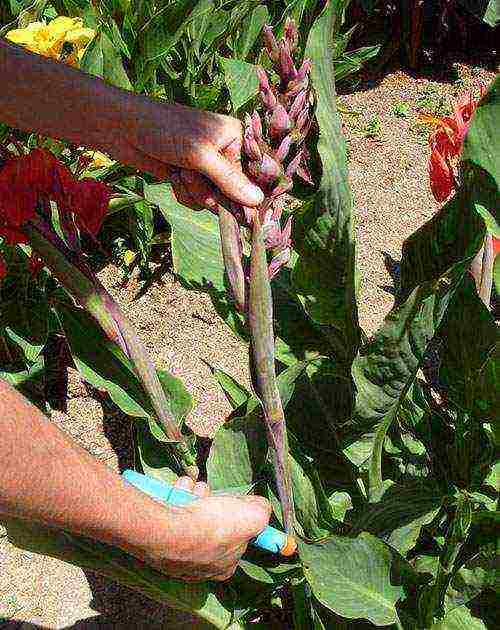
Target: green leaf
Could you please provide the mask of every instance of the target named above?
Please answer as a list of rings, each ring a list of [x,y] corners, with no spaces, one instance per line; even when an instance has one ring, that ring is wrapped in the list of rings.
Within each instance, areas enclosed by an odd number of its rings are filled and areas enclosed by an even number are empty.
[[[488,630],[488,626],[485,625],[482,620],[472,615],[471,611],[465,606],[460,606],[447,613],[442,621],[436,623],[431,626],[431,630]]]
[[[227,628],[233,619],[232,610],[227,608],[218,598],[214,588],[210,582],[187,582],[169,578],[116,548],[99,542],[12,518],[2,518],[6,527],[9,541],[17,547],[32,552],[50,556],[106,576],[115,581],[146,595],[150,598],[165,605],[194,614],[221,629]],[[235,630],[242,627],[236,623]]]
[[[148,202],[141,200],[132,205],[131,212],[131,230],[133,238],[139,250],[143,264],[147,264],[150,254],[154,229],[153,214],[151,206]]]
[[[419,536],[422,526],[431,522],[440,507],[444,496],[437,486],[429,482],[417,480],[412,482],[406,482],[405,486],[393,485],[387,490],[380,501],[376,503],[360,505],[356,511],[350,513],[349,520],[352,524],[355,532],[367,531],[383,539],[403,556],[413,548]]]
[[[497,0],[459,0],[459,3],[470,12],[490,26],[494,28],[500,24],[500,2]]]
[[[370,534],[362,533],[356,538],[331,537],[326,543],[311,545],[299,543],[299,552],[305,575],[315,597],[330,610],[349,619],[367,619],[377,626],[383,626],[395,623],[397,619],[396,604],[403,594],[403,586],[394,579],[393,554],[388,546]]]
[[[136,453],[143,473],[152,477],[168,483],[174,483],[178,479],[178,475],[174,471],[175,466],[172,461],[171,455],[169,451],[165,449],[161,442],[156,439],[152,434],[147,421],[136,420],[135,425],[135,438]]]
[[[306,205],[297,216],[294,232],[294,241],[299,257],[293,271],[293,284],[306,311],[315,322],[328,326],[329,337],[336,346],[337,357],[348,362],[358,347],[360,336],[356,303],[355,278],[355,244],[353,234],[352,204],[347,172],[345,141],[343,137],[335,103],[336,96],[333,76],[334,72],[332,61],[332,39],[339,26],[336,20],[335,3],[330,2],[315,22],[309,35],[305,56],[313,61],[311,77],[317,100],[316,116],[319,127],[319,135],[317,147],[322,167],[322,174],[318,192],[314,196],[312,203]]]
[[[238,59],[229,59],[219,56],[218,61],[224,73],[225,82],[228,89],[233,109],[236,112],[257,94],[259,84],[256,72],[256,68],[254,65]]]
[[[428,344],[434,337],[461,275],[459,272],[452,280],[445,279],[438,284],[428,283],[414,290],[405,303],[391,311],[374,337],[366,346],[361,349],[353,364],[353,375],[357,390],[354,422],[364,433],[375,430],[369,471],[370,500],[377,500],[383,491],[382,466],[382,458],[386,434],[391,426],[395,422],[422,363]]]
[[[133,370],[129,360],[117,345],[109,341],[100,328],[84,310],[66,305],[58,304],[57,309],[57,316],[66,336],[75,365],[84,379],[96,388],[106,390],[115,404],[126,414],[135,417],[146,418],[152,414],[152,409]]]
[[[223,390],[228,401],[234,409],[236,409],[247,402],[252,398],[252,394],[231,376],[222,370],[215,368],[212,371],[218,383]]]
[[[249,17],[247,17],[243,24],[243,27],[235,43],[235,52],[238,57],[244,61],[254,46],[261,33],[263,26],[269,22],[269,11],[265,5],[259,5],[254,9]]]
[[[497,417],[500,404],[500,336],[498,327],[489,310],[478,296],[474,282],[467,276],[462,285],[454,296],[444,321],[441,339],[439,377],[448,390],[448,395],[463,409],[483,419],[490,418],[492,422]]]
[[[380,46],[375,45],[364,47],[344,53],[340,58],[334,61],[335,82],[338,83],[347,77],[358,72],[364,65],[369,60],[377,56],[380,50]]]
[[[102,78],[109,83],[118,87],[125,89],[131,89],[131,84],[123,66],[121,55],[106,33],[100,31],[90,43],[86,49],[79,68],[88,73]]]
[[[144,185],[144,192],[146,200],[157,205],[172,228],[172,256],[175,271],[185,285],[189,288],[200,290],[210,290],[225,291],[224,270],[221,252],[219,230],[217,217],[208,211],[195,212],[178,203],[173,196],[171,186],[167,184]]]

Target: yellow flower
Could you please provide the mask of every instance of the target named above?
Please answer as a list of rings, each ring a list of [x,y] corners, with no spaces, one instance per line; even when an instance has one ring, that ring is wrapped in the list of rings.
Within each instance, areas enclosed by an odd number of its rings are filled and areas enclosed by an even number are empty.
[[[72,18],[64,16],[59,16],[47,24],[43,22],[34,22],[21,29],[13,29],[6,34],[6,38],[15,43],[23,46],[32,52],[65,62],[71,65],[78,65],[88,44],[95,36],[95,30],[83,26],[83,20],[79,18]],[[63,46],[68,43],[71,47],[71,52],[66,55]]]
[[[108,167],[115,163],[107,155],[99,151],[88,150],[82,155],[87,156],[92,158],[92,160],[87,167],[87,169]]]

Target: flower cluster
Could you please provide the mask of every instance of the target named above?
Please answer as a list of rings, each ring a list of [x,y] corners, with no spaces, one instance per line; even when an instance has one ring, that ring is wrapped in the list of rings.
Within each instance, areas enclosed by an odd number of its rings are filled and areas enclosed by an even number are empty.
[[[28,239],[23,229],[28,222],[35,220],[46,211],[51,201],[57,204],[61,226],[70,234],[73,229],[73,222],[81,230],[95,236],[100,228],[112,194],[108,186],[93,179],[76,179],[68,168],[63,165],[48,151],[41,149],[33,149],[28,155],[10,158],[0,170],[0,235],[7,244],[26,243]],[[5,271],[5,266],[0,264],[0,270]]]
[[[256,110],[245,118],[243,150],[247,159],[246,172],[264,191],[265,200],[259,209],[260,219],[264,232],[266,246],[273,254],[269,269],[270,278],[274,277],[278,271],[290,258],[292,218],[288,219],[282,229],[280,223],[283,207],[282,195],[292,188],[294,174],[298,175],[311,184],[311,179],[306,166],[308,155],[303,144],[311,125],[311,92],[309,84],[310,61],[306,59],[298,69],[292,58],[298,43],[298,33],[296,25],[291,19],[285,23],[284,35],[279,42],[275,39],[271,27],[263,27],[266,48],[280,81],[276,86],[271,83],[266,72],[261,67],[257,70],[260,87],[260,97],[264,110],[263,120]],[[251,211],[245,209],[246,222],[251,223]]]
[[[430,182],[433,195],[438,202],[444,202],[456,188],[456,171],[458,160],[469,125],[470,121],[479,101],[473,99],[471,93],[461,97],[453,106],[453,115],[440,118],[424,115],[421,119],[438,127],[431,136],[429,141],[431,151],[429,165]]]
[[[26,48],[32,52],[64,62],[73,66],[78,66],[86,47],[95,36],[95,30],[84,27],[82,19],[60,16],[47,23],[38,21],[30,23],[24,28],[9,30],[6,35],[7,39]]]

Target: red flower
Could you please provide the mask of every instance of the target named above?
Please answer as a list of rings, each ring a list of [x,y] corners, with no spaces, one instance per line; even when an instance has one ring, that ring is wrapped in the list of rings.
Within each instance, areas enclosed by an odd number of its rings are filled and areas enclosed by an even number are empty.
[[[434,196],[438,202],[444,202],[452,193],[455,187],[455,179],[454,168],[456,160],[460,154],[470,121],[479,101],[474,100],[470,94],[461,97],[453,106],[453,115],[440,118],[424,115],[421,119],[438,127],[429,139],[431,150],[429,165],[430,186]]]
[[[96,236],[100,229],[108,208],[109,201],[112,195],[110,188],[104,184],[93,179],[83,179],[72,183],[71,190],[69,197],[70,203],[73,210],[78,227],[95,236]]]
[[[34,277],[37,276],[40,271],[44,266],[44,261],[34,254],[33,253],[29,259],[28,266],[30,272]]]
[[[500,239],[493,237],[492,241],[493,243],[493,257],[495,260],[496,256],[500,253]]]

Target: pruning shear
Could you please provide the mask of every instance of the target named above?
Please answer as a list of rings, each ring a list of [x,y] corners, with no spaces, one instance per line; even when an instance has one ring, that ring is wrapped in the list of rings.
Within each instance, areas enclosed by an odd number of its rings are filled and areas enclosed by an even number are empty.
[[[132,470],[126,470],[122,475],[124,479],[149,496],[164,503],[177,506],[181,506],[189,504],[199,499],[197,496],[187,491],[176,488],[172,485],[143,474],[138,473]],[[293,537],[270,526],[266,526],[266,528],[255,538],[250,542],[255,546],[266,551],[284,556],[292,556],[296,551],[297,546]]]

